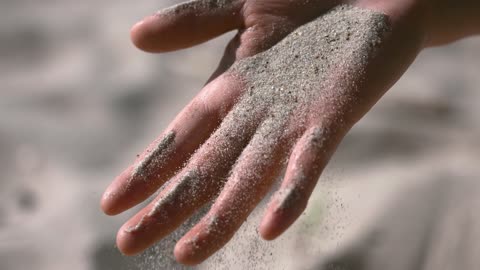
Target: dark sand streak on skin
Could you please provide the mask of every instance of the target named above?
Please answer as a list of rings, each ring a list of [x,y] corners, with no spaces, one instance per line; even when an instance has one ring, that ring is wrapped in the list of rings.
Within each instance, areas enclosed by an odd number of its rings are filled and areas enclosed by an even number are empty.
[[[304,168],[295,168],[294,182],[289,184],[286,188],[280,190],[280,192],[272,199],[276,204],[277,206],[274,211],[283,211],[291,209],[293,207],[298,207],[304,193],[305,195],[304,190],[309,183],[306,181],[310,180],[305,176]],[[303,146],[309,148],[316,152],[324,151],[325,145],[325,137],[327,136],[322,129],[317,127],[310,131],[306,139],[307,143]],[[306,151],[309,149],[302,149],[301,153]],[[317,166],[321,166],[318,163]]]
[[[167,218],[166,216],[162,216],[161,208],[168,204],[171,204],[179,199],[179,195],[182,203],[189,203],[189,197],[182,197],[182,195],[185,196],[185,193],[190,194],[194,194],[202,188],[201,185],[199,174],[197,170],[192,170],[183,176],[181,180],[174,185],[171,189],[157,200],[151,210],[145,215],[141,219],[135,226],[128,227],[125,231],[131,233],[137,232],[143,230],[148,222],[147,223],[147,219],[154,218],[161,220]]]
[[[170,130],[156,146],[151,149],[148,149],[142,158],[136,161],[125,186],[124,187],[125,190],[129,190],[134,183],[134,181],[143,181],[147,183],[151,178],[158,177],[153,173],[160,168],[164,166],[169,157],[172,153],[173,147],[172,147],[175,141],[176,133]],[[104,194],[104,198],[112,198],[118,195],[114,192],[109,192]]]
[[[171,131],[163,138],[153,150],[140,161],[136,164],[133,170],[131,175],[131,179],[136,179],[140,178],[145,181],[148,180],[148,177],[152,177],[152,173],[163,164],[165,163],[171,151],[169,151],[175,140],[176,132]]]

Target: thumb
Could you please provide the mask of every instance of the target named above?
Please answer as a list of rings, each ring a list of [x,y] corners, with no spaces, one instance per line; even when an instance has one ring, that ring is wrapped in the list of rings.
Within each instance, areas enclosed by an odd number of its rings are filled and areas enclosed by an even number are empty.
[[[243,4],[243,0],[235,0],[231,1],[223,0],[193,0],[160,11],[156,14],[148,17],[135,25],[131,31],[131,38],[134,44],[139,48],[148,52],[166,52],[190,47],[202,43],[227,32],[236,29],[241,28],[243,20],[241,11]]]

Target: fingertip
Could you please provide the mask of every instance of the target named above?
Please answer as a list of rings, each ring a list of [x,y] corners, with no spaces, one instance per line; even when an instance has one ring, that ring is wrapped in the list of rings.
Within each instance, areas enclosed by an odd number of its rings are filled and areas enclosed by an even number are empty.
[[[140,50],[151,53],[163,53],[185,48],[192,46],[198,42],[192,39],[195,35],[199,35],[199,33],[190,33],[192,26],[191,20],[178,18],[156,14],[145,18],[141,21],[136,23],[130,30],[130,37],[133,44]]]
[[[115,178],[115,179],[107,188],[102,197],[100,202],[100,206],[103,212],[108,215],[111,216],[119,214],[126,210],[122,205],[123,195],[121,191],[123,190],[122,187],[125,183],[125,179],[130,176],[130,168],[121,174]]]
[[[119,214],[119,213],[115,207],[115,201],[114,196],[115,198],[114,186],[113,188],[114,184],[113,182],[109,187],[108,186],[105,192],[104,192],[100,201],[100,207],[103,212],[107,215],[111,216]]]
[[[139,31],[144,23],[144,20],[141,20],[134,24],[130,29],[130,37],[133,44],[138,47],[137,45],[138,41],[137,36],[138,31]]]
[[[142,19],[142,20],[133,25],[131,29],[131,32],[134,32],[140,29],[141,29],[141,28],[144,24],[144,20],[146,19]]]
[[[261,237],[265,240],[270,241],[274,240],[283,233],[283,231],[279,226],[280,222],[275,222],[276,218],[275,220],[274,214],[269,211],[262,220],[260,224],[259,231]]]
[[[141,49],[142,44],[141,43],[141,36],[139,35],[142,27],[144,23],[144,20],[138,22],[134,25],[133,25],[130,31],[130,37],[132,42],[137,48]]]
[[[276,203],[272,203],[268,209],[265,215],[260,224],[259,231],[262,238],[268,241],[273,240],[277,238],[282,234],[296,221],[306,208],[306,204],[302,201],[298,201],[288,207],[284,207],[283,205]]]
[[[186,244],[182,238],[175,246],[174,250],[174,254],[176,261],[184,265],[190,266],[194,266],[199,264],[204,260],[200,260],[195,254],[194,250],[193,250],[191,245]]]
[[[106,215],[111,216],[118,214],[113,208],[111,203],[109,199],[108,198],[109,194],[106,192],[105,192],[100,202],[100,207],[101,209]]]
[[[145,248],[140,247],[137,242],[135,238],[131,232],[128,232],[128,229],[124,226],[118,231],[117,235],[116,242],[117,247],[121,253],[127,256],[132,256],[136,255],[141,252]]]
[[[139,49],[148,52],[163,52],[157,41],[157,45],[154,47],[150,41],[152,33],[152,20],[151,16],[145,18],[137,23],[131,28],[130,33],[130,37],[133,44]],[[162,37],[157,36],[157,40]]]

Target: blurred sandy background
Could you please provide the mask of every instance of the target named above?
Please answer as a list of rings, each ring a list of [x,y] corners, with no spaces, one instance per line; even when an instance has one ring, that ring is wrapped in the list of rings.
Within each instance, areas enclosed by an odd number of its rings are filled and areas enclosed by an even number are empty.
[[[155,138],[182,107],[193,97],[216,66],[228,37],[224,37],[192,49],[163,55],[149,55],[136,50],[129,41],[129,27],[139,19],[176,1],[64,1],[1,0],[0,8],[0,270],[39,269],[101,270],[118,269],[182,269],[168,260],[169,244],[162,245],[137,258],[123,258],[113,246],[116,230],[133,212],[113,218],[106,217],[99,210],[98,203],[103,189],[147,144]],[[307,212],[299,223],[277,242],[266,243],[256,238],[254,217],[221,253],[203,265],[203,269],[298,269],[299,265],[334,250],[367,227],[371,217],[386,204],[393,193],[405,186],[427,181],[433,185],[437,176],[447,176],[453,179],[478,178],[480,155],[480,38],[471,38],[446,47],[425,51],[396,86],[386,95],[372,112],[356,126],[345,140],[324,175]],[[303,255],[302,260],[292,259],[297,254]]]

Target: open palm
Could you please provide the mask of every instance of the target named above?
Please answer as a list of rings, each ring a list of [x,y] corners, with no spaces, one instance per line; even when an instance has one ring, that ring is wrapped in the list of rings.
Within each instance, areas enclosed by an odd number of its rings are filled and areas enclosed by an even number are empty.
[[[283,176],[284,180],[276,193],[272,198],[260,227],[260,233],[264,239],[274,239],[289,227],[305,209],[310,195],[323,169],[344,135],[375,103],[406,69],[422,47],[423,35],[416,27],[418,22],[410,6],[402,1],[383,5],[376,1],[349,1],[350,5],[345,6],[329,0],[296,1],[282,0],[252,1],[198,0],[179,5],[147,18],[132,29],[132,39],[140,49],[152,52],[163,52],[186,48],[205,41],[231,30],[238,29],[238,33],[228,45],[221,63],[206,85],[147,150],[109,186],[102,200],[102,208],[108,214],[117,214],[138,204],[163,187],[156,199],[129,220],[118,232],[117,243],[122,252],[129,255],[140,252],[173,231],[195,212],[208,202],[215,201],[207,214],[176,244],[175,253],[177,260],[185,264],[200,263],[227,243],[255,207],[267,193],[276,179]]]

